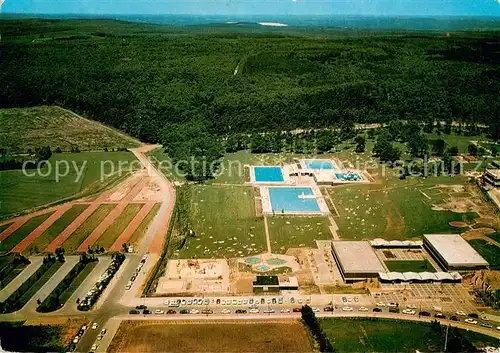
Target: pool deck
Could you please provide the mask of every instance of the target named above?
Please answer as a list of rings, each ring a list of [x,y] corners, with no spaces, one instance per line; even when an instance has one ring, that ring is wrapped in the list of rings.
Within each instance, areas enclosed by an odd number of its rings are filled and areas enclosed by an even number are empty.
[[[289,215],[329,215],[330,213],[329,209],[323,196],[318,186],[314,185],[308,185],[307,187],[311,188],[313,195],[310,196],[315,198],[317,202],[319,207],[319,211],[302,211],[298,212],[294,211],[287,211],[285,210],[284,214]],[[262,210],[264,214],[273,214],[273,211],[269,192],[269,188],[265,186],[261,186],[260,191],[262,203]],[[280,187],[289,188],[292,186],[271,186],[274,187]],[[281,214],[281,212],[275,212],[275,214]],[[299,186],[293,186],[294,188]]]

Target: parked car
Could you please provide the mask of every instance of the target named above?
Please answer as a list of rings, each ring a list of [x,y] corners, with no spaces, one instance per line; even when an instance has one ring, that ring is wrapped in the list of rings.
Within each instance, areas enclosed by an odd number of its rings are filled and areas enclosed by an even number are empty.
[[[353,308],[348,306],[344,307],[341,309],[344,311],[353,311]]]
[[[446,319],[446,316],[444,314],[440,313],[436,313],[435,316],[436,318],[445,319]]]
[[[129,314],[134,314],[132,315],[136,314],[140,314],[140,311],[139,311],[135,309],[131,309],[129,312]]]
[[[182,309],[181,311],[180,309],[180,314],[189,314],[190,312],[190,310],[186,309]]]
[[[399,313],[400,311],[400,309],[396,307],[391,307],[390,309],[389,307],[389,312],[392,313]]]
[[[378,302],[376,305],[379,307],[385,307],[386,305],[386,304],[382,302]]]
[[[249,313],[255,314],[259,313],[259,309],[255,308],[251,308],[253,309],[249,309]]]
[[[402,312],[402,313],[410,315],[414,315],[416,314],[415,310],[409,309],[404,309]]]
[[[275,310],[273,309],[266,309],[262,311],[264,312],[262,313],[266,313],[270,314],[271,313],[275,313]]]
[[[455,321],[459,321],[458,317],[454,315],[450,317],[450,320]]]
[[[457,311],[456,314],[460,316],[467,316],[467,312],[466,314],[465,312],[460,310],[461,311]]]
[[[165,312],[165,311],[160,309],[156,309],[155,312],[155,314],[164,314]]]
[[[146,309],[144,309],[143,312],[144,315],[148,315],[152,313],[150,310]]]
[[[323,310],[326,312],[333,312],[334,310],[334,308],[330,306],[327,306],[326,308],[325,306]]]
[[[487,323],[481,323],[480,326],[487,328],[493,328],[493,326]]]
[[[177,313],[176,310],[170,309],[167,311],[167,314],[176,314]]]
[[[293,308],[293,312],[300,312],[303,310],[300,308]]]
[[[282,313],[289,313],[292,311],[290,309],[286,308],[282,309],[279,311]]]
[[[147,306],[141,304],[141,305],[136,306],[136,309],[140,310],[147,309]]]
[[[374,308],[373,311],[374,312],[382,312],[382,309],[381,309],[377,307],[378,308]]]
[[[190,312],[190,314],[199,314],[200,311],[197,309],[191,309]]]
[[[211,309],[205,309],[200,313],[205,314],[209,315],[207,314],[213,314],[213,310]]]
[[[234,312],[237,314],[245,314],[248,312],[244,309],[238,309]]]
[[[473,318],[478,319],[479,317],[480,316],[476,313],[469,313],[468,316],[469,318]]]
[[[91,328],[95,330],[96,328],[97,330],[98,324],[95,322],[93,323]]]
[[[468,318],[466,319],[465,320],[466,323],[477,325],[476,324],[479,322],[477,321],[472,318]]]
[[[221,314],[230,314],[231,312],[231,310],[227,309],[222,309],[221,312]]]
[[[96,351],[98,347],[98,345],[94,343],[91,348],[92,351]]]
[[[357,310],[364,312],[367,312],[368,310],[369,309],[365,307],[361,307]]]
[[[290,303],[293,303],[291,304],[295,303],[295,298],[293,297],[290,298]]]
[[[406,308],[411,309],[417,309],[417,306],[414,304],[410,304],[406,306],[408,307]]]
[[[431,313],[430,313],[426,311],[423,311],[419,312],[419,315],[422,316],[431,316]]]

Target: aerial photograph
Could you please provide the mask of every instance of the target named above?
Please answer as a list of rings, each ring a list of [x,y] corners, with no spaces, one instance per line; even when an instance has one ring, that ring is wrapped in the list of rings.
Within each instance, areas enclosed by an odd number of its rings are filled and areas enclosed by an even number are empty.
[[[0,352],[205,353],[476,352],[500,353],[500,0],[0,0]]]

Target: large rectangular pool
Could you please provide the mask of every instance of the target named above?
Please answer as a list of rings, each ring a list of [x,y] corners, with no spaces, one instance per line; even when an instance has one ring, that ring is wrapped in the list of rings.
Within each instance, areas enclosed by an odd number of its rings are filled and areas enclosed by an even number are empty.
[[[336,169],[332,161],[325,159],[311,159],[309,160],[305,160],[305,164],[308,169],[327,170],[332,170]]]
[[[274,166],[264,167],[260,166],[258,167],[254,167],[255,182],[259,182],[263,183],[267,182],[271,182],[275,183],[280,182],[284,182],[284,179],[281,167],[272,167]]]
[[[272,210],[276,213],[319,213],[321,211],[312,189],[308,187],[270,187],[268,189]]]

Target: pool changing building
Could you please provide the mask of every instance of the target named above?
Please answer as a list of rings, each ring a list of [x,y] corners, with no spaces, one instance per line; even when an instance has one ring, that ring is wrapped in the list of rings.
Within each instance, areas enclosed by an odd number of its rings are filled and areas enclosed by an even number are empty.
[[[466,241],[458,234],[428,234],[424,236],[423,244],[425,248],[438,263],[442,268],[448,271],[455,270],[462,271],[484,269],[489,266],[488,262]]]
[[[379,273],[386,271],[376,254],[369,241],[331,241],[332,253],[344,282],[348,282],[361,281],[370,278],[377,278]]]

